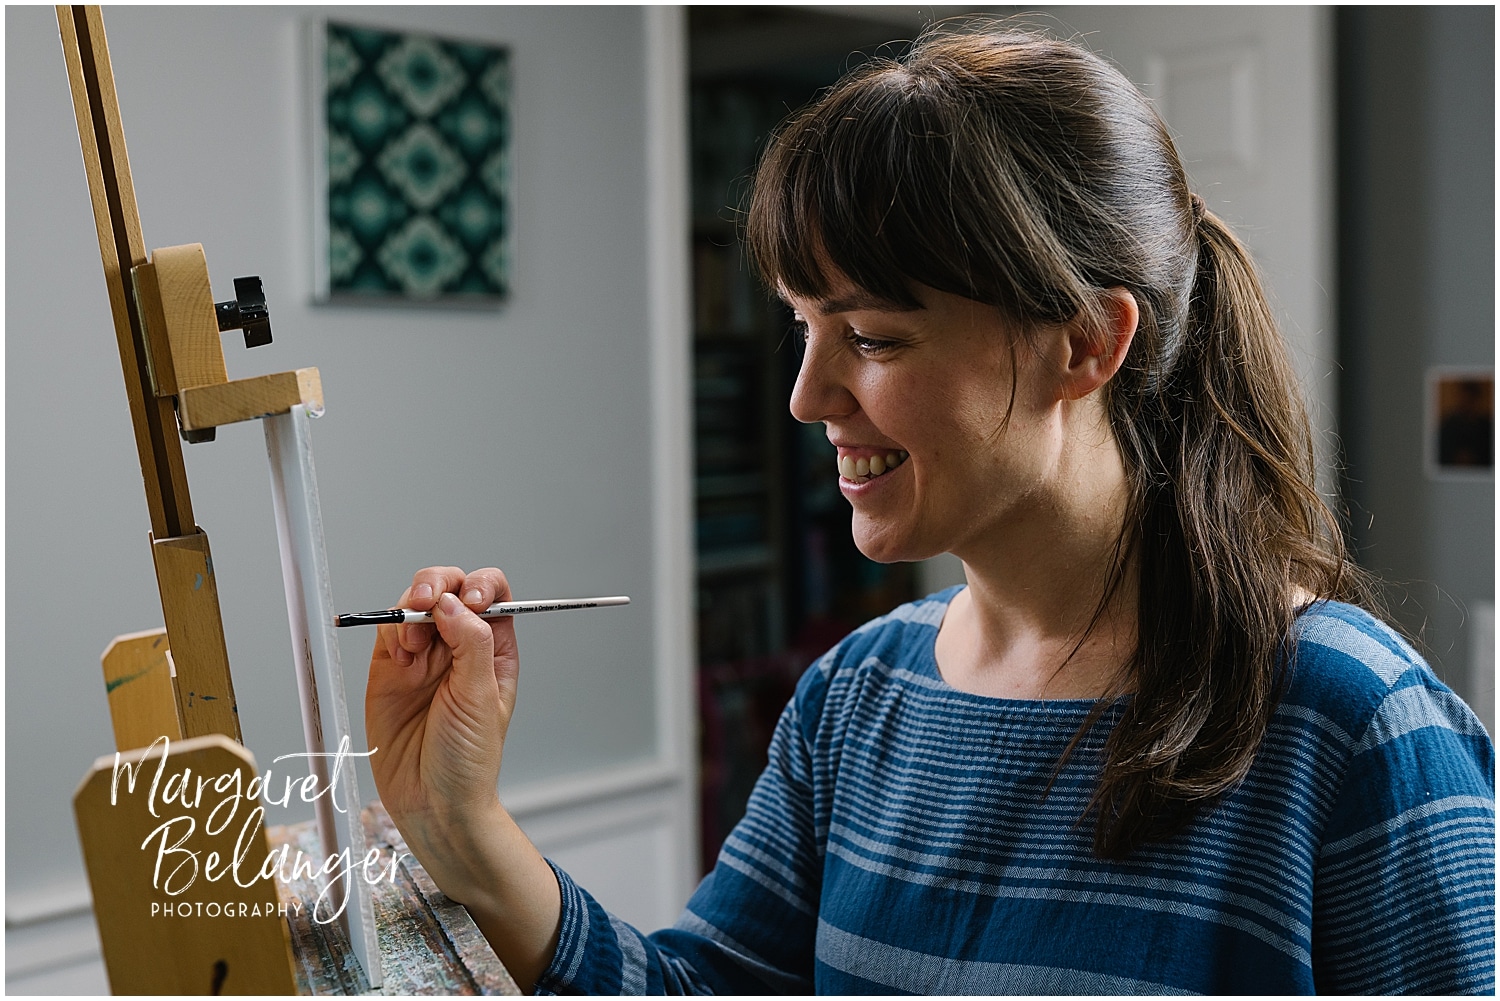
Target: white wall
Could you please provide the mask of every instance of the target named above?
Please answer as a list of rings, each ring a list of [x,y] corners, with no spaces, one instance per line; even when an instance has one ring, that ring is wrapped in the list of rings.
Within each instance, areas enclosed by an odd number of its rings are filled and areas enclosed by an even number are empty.
[[[1494,7],[1466,9],[1438,5],[1427,12],[1426,60],[1431,76],[1423,101],[1428,118],[1425,168],[1430,205],[1424,242],[1431,256],[1422,302],[1429,318],[1425,359],[1428,365],[1495,368],[1495,16]],[[1425,501],[1430,573],[1440,596],[1430,603],[1432,619],[1427,638],[1433,657],[1444,676],[1473,706],[1495,735],[1493,602],[1495,590],[1495,488],[1493,471],[1482,478],[1428,480]]]
[[[202,242],[218,298],[228,298],[235,275],[261,274],[272,310],[275,344],[247,353],[235,333],[224,338],[231,379],[311,365],[321,368],[328,413],[313,428],[335,604],[352,610],[392,603],[416,568],[431,563],[503,566],[519,597],[626,592],[636,600],[630,608],[541,618],[522,623],[523,685],[501,788],[536,791],[554,777],[634,763],[650,771],[664,750],[657,663],[665,591],[653,540],[653,436],[646,138],[646,14],[636,8],[337,8],[339,19],[509,44],[512,48],[515,187],[513,299],[498,312],[312,306],[301,27],[317,8],[105,8],[105,19],[147,248]],[[112,636],[161,624],[141,482],[53,8],[6,8],[6,885],[8,921],[62,905],[83,883],[69,799],[92,759],[113,749],[98,656]],[[184,447],[197,521],[211,536],[244,739],[262,766],[302,745],[261,429],[253,423],[222,428],[215,443]],[[358,745],[363,744],[361,698],[371,634],[350,632],[341,645]],[[360,792],[375,796],[366,771]]]
[[[1347,95],[1340,125],[1345,157],[1341,178],[1342,274],[1344,400],[1353,533],[1361,561],[1386,580],[1388,606],[1444,680],[1469,702],[1494,734],[1495,485],[1493,472],[1437,475],[1427,465],[1426,381],[1430,369],[1491,369],[1495,361],[1495,17],[1494,7],[1401,7],[1340,8],[1343,86]]]

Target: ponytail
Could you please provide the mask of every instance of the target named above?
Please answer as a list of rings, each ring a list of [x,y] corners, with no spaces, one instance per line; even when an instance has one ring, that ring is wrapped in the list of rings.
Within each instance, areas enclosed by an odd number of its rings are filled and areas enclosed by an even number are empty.
[[[1169,367],[1148,407],[1155,413],[1141,434],[1121,437],[1137,482],[1136,536],[1129,541],[1139,568],[1138,649],[1132,671],[1135,693],[1106,743],[1106,763],[1092,806],[1098,811],[1094,849],[1104,857],[1123,857],[1145,843],[1163,840],[1189,823],[1203,805],[1226,793],[1246,775],[1292,668],[1294,595],[1342,596],[1348,570],[1337,523],[1314,488],[1314,451],[1307,416],[1273,315],[1247,253],[1231,232],[1192,194],[1191,213],[1200,251],[1181,343],[1165,354]]]

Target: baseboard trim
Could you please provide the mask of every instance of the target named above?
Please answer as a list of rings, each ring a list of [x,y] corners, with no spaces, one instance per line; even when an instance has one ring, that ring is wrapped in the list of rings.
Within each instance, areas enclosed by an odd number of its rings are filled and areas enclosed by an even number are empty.
[[[509,793],[502,791],[502,800],[513,817],[524,820],[554,811],[667,789],[685,781],[682,769],[655,761],[597,770],[524,785]],[[6,893],[5,924],[7,929],[26,927],[91,912],[92,898],[86,878],[37,889]]]
[[[5,908],[5,923],[7,930],[44,923],[91,912],[92,908],[91,891],[85,878],[38,889],[7,893]]]
[[[521,819],[557,810],[665,789],[681,783],[686,779],[681,768],[655,761],[565,776],[553,780],[529,784],[508,792],[502,786],[501,799],[507,810],[514,818]]]

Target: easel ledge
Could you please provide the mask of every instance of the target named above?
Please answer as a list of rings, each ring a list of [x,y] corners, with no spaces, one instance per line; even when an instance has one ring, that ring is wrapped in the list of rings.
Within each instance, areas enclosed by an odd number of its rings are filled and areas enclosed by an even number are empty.
[[[369,847],[378,848],[383,858],[400,858],[395,884],[382,880],[374,885],[374,901],[385,979],[380,995],[517,995],[521,992],[464,907],[444,896],[412,854],[381,804],[375,801],[361,813]],[[301,994],[352,995],[367,992],[354,964],[348,960],[353,955],[338,923],[315,924],[306,905],[290,916],[297,989]],[[274,852],[286,844],[292,851],[317,852],[318,841],[313,822],[268,828],[268,839]],[[320,890],[311,879],[279,884],[282,902],[315,900]]]

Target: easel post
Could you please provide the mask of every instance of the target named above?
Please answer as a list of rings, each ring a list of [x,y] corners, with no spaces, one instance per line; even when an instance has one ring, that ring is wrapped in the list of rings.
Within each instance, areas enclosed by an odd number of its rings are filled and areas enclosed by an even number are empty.
[[[194,521],[172,397],[153,393],[147,343],[130,271],[147,261],[101,12],[98,7],[57,7],[57,13],[114,324],[150,518],[153,553],[170,647],[177,651],[178,687],[194,692],[190,707],[177,695],[182,730],[187,737],[217,732],[241,740],[216,588],[205,595],[192,592],[200,574],[212,575],[207,539]]]
[[[123,992],[290,993],[294,986],[287,926],[280,916],[263,917],[263,905],[277,903],[276,881],[257,865],[270,854],[263,826],[246,827],[233,842],[233,858],[249,860],[251,879],[237,872],[234,893],[212,885],[211,817],[183,798],[180,819],[200,840],[173,845],[169,854],[182,865],[203,856],[204,881],[163,898],[162,857],[169,852],[165,833],[154,862],[141,826],[159,819],[154,805],[118,798],[120,762],[142,759],[156,729],[165,738],[184,738],[171,763],[204,777],[247,788],[257,770],[242,741],[208,536],[195,524],[179,440],[210,441],[217,425],[305,408],[321,413],[323,396],[316,368],[229,382],[219,335],[224,329],[244,329],[247,347],[270,341],[269,323],[259,279],[236,279],[236,300],[214,304],[203,249],[197,244],[160,249],[146,257],[100,8],[59,7],[57,15],[151,522],[151,543],[166,629],[117,638],[102,658],[117,740],[127,754],[99,760],[75,796],[75,809],[112,987]],[[190,902],[218,906],[233,902],[241,919],[251,903],[263,923],[245,927],[181,920],[144,926],[147,908]],[[358,949],[372,987],[381,981],[368,894],[361,893]],[[322,850],[362,853],[363,835],[344,845],[325,824]],[[117,688],[138,682],[135,688],[116,696]],[[218,902],[196,898],[219,893]],[[179,793],[191,782],[184,772]]]

